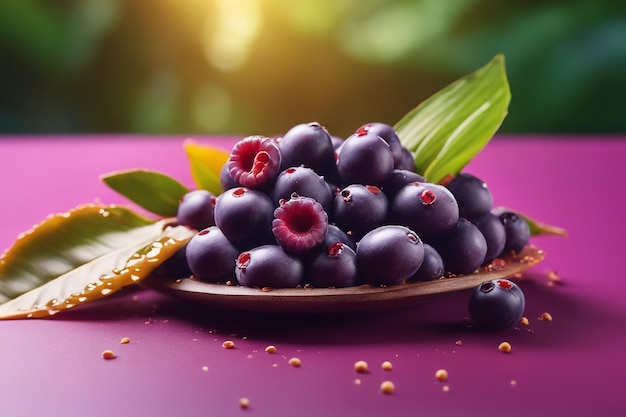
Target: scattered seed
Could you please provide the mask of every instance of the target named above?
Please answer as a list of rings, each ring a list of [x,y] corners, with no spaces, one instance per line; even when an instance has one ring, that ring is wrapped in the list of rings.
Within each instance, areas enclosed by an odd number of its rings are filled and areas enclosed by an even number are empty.
[[[268,353],[276,353],[277,349],[274,345],[269,345],[265,348],[265,352]]]
[[[204,372],[208,372],[208,366],[204,366],[200,369]]]
[[[101,355],[102,357],[103,358],[108,360],[116,358],[116,356],[114,352],[110,350],[104,350]]]
[[[384,361],[381,365],[382,370],[391,371],[393,367],[392,363],[389,361]]]
[[[381,392],[385,394],[391,394],[394,392],[395,388],[395,386],[393,382],[387,380],[381,383],[380,388]]]
[[[547,274],[547,278],[551,281],[558,282],[562,280],[560,278],[555,271],[551,271]]]
[[[361,385],[361,379],[358,378],[354,380],[355,385]]]
[[[241,408],[245,409],[249,408],[250,402],[248,398],[244,397],[243,397],[239,399],[239,404]]]
[[[511,380],[510,383],[511,386],[513,387],[517,386],[517,381],[515,380]]]
[[[354,363],[354,369],[356,372],[363,373],[367,372],[368,368],[368,363],[362,360],[360,360]]]
[[[501,352],[506,353],[510,353],[512,349],[512,347],[510,343],[505,341],[499,344],[498,349]]]
[[[439,381],[446,381],[448,378],[448,372],[444,369],[440,369],[435,372],[435,378]]]
[[[447,385],[445,385],[442,387],[442,391],[447,392],[451,391],[450,390],[450,387]]]
[[[520,324],[527,326],[529,325],[529,321],[527,317],[522,317],[520,320]]]
[[[128,344],[130,341],[131,340],[127,337],[123,337],[120,341],[120,344]]]
[[[293,357],[294,358],[290,358],[288,362],[289,364],[290,365],[294,367],[300,367],[301,365],[301,361],[299,358]]]
[[[539,318],[539,320],[544,321],[552,321],[553,319],[553,318],[550,313],[546,312],[543,312]]]
[[[263,292],[268,292],[272,291],[272,287],[262,287],[261,290]]]
[[[233,341],[229,340],[222,342],[222,347],[226,349],[234,349],[235,345]]]
[[[458,346],[462,346],[463,343],[462,340],[458,340],[454,343]]]

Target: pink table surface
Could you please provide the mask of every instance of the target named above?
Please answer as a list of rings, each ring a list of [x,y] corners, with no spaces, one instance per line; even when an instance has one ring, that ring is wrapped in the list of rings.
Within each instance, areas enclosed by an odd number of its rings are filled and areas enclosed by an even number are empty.
[[[219,415],[308,416],[344,415],[365,416],[484,416],[488,415],[553,416],[626,415],[626,275],[622,266],[626,251],[625,190],[626,138],[498,137],[466,169],[487,181],[498,205],[507,205],[545,222],[562,226],[570,232],[567,238],[547,236],[532,239],[547,252],[547,259],[519,281],[526,295],[529,324],[497,333],[480,333],[465,323],[467,292],[452,293],[402,310],[364,314],[301,316],[242,313],[191,304],[145,289],[130,289],[108,299],[43,320],[0,321],[0,414],[4,416],[215,416]],[[123,203],[127,202],[98,181],[98,175],[114,170],[140,167],[160,170],[192,185],[180,137],[95,136],[0,137],[0,248],[7,248],[18,234],[48,215],[87,202]],[[229,148],[233,139],[196,138],[199,142]],[[352,367],[357,360],[367,360],[371,371],[358,375]],[[392,395],[382,395],[378,386],[387,379],[397,387]],[[498,343],[509,340],[514,350],[508,355],[497,351]],[[439,368],[448,370],[449,380],[442,384],[433,376]],[[118,358],[108,361],[100,357],[104,349],[113,349]],[[549,286],[548,272],[557,272],[562,284]],[[289,357],[301,358],[300,369],[287,365]],[[238,399],[248,397],[251,407],[241,410]],[[235,350],[222,349],[224,340],[234,340]],[[544,311],[554,316],[551,322],[537,320]],[[381,363],[388,360],[394,365],[391,371],[381,370]],[[273,355],[263,351],[270,343],[279,349]],[[130,338],[129,344],[119,344],[122,337]]]

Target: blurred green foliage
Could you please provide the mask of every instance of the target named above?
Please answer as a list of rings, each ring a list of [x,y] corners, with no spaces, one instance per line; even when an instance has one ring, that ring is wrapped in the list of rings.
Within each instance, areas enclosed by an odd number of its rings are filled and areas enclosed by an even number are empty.
[[[482,66],[498,53],[505,55],[513,99],[501,133],[626,133],[626,2],[611,1],[555,0],[160,0],[7,0],[0,3],[0,133],[96,133],[101,132],[266,135],[280,134],[295,124],[316,120],[338,136],[345,136],[367,121],[395,122],[416,105],[454,80]]]

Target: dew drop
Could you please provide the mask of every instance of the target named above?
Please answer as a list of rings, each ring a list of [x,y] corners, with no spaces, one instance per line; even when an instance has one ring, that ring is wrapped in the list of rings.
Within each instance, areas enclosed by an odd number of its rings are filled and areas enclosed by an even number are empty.
[[[436,197],[435,193],[430,190],[424,190],[420,193],[419,198],[424,205],[430,205],[434,203],[436,199]]]
[[[102,296],[110,294],[113,290],[109,288],[105,288],[101,290],[101,294],[104,295]]]
[[[135,282],[139,281],[141,278],[140,276],[133,274],[131,274],[131,280]]]

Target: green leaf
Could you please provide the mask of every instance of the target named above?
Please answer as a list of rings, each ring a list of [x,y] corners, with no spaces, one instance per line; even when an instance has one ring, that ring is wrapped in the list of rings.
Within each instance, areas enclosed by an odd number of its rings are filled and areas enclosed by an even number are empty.
[[[200,145],[192,140],[186,140],[183,145],[190,163],[192,177],[198,188],[206,190],[216,195],[222,193],[220,182],[220,173],[223,166],[227,161],[229,157],[229,153],[221,149],[204,145]]]
[[[511,96],[504,63],[504,57],[498,54],[487,65],[447,86],[423,102],[407,114],[394,126],[403,145],[413,153],[417,171],[431,182],[439,182],[447,176],[459,173],[488,143],[506,117]]]
[[[19,237],[14,244],[0,258],[0,308],[0,319],[47,317],[62,311],[111,294],[123,287],[141,281],[156,267],[171,256],[192,237],[194,232],[182,226],[168,227],[165,221],[153,222],[123,207],[98,205],[86,205],[61,214],[51,216]]]
[[[560,227],[540,222],[520,213],[516,213],[526,220],[530,228],[531,236],[548,235],[555,235],[565,237],[569,236],[566,230]]]
[[[166,175],[156,171],[143,169],[127,170],[117,171],[102,175],[100,179],[111,188],[129,199],[141,207],[155,214],[166,217],[175,217],[180,199],[190,190],[176,180]]]

